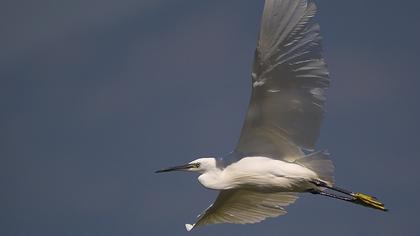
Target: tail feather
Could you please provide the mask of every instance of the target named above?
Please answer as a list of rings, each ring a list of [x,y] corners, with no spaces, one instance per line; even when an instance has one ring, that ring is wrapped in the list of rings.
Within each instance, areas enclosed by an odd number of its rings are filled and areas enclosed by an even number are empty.
[[[296,163],[306,167],[306,168],[310,169],[316,173],[320,179],[321,180],[325,182],[328,186],[333,186],[334,180],[333,174],[334,170],[334,166],[332,162],[329,158],[329,153],[326,151],[318,151],[305,156],[300,158],[295,161]]]

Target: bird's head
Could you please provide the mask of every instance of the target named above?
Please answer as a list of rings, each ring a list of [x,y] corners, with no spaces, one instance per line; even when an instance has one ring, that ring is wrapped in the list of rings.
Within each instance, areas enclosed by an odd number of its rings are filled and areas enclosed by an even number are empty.
[[[204,173],[206,172],[217,168],[216,164],[216,159],[211,157],[212,158],[200,158],[190,162],[187,164],[159,170],[154,173],[160,173],[174,171],[189,171],[193,172]]]

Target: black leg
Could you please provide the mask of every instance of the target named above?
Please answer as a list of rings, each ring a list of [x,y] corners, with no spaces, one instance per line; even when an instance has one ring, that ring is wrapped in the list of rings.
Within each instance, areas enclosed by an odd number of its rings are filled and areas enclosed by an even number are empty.
[[[330,193],[319,190],[313,189],[311,189],[307,191],[313,194],[317,194],[328,197],[336,199],[350,202],[354,202],[356,200],[352,197],[350,198],[348,197],[337,195]]]
[[[339,187],[333,186],[332,187],[327,185],[327,184],[321,181],[317,180],[313,181],[312,182],[312,183],[319,187],[322,187],[327,188],[334,191],[342,193],[348,195],[353,196],[353,192],[343,189]]]
[[[308,192],[337,199],[350,202],[372,208],[384,211],[388,211],[385,207],[383,203],[379,202],[376,198],[366,194],[360,193],[356,193],[334,186],[329,186],[325,183],[319,180],[315,180],[311,182],[315,185],[315,186],[328,189],[337,192],[347,195],[348,196],[342,196],[328,192],[315,189],[308,190]]]

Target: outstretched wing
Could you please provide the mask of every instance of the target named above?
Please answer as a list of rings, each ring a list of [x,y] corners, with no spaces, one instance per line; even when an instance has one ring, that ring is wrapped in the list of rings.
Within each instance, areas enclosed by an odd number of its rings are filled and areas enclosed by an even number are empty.
[[[267,218],[287,214],[283,207],[293,203],[298,197],[292,193],[260,193],[246,190],[236,189],[234,190],[224,190],[220,192],[215,202],[201,214],[198,217],[196,224],[187,224],[186,227],[188,231],[192,230],[195,227],[211,224],[226,223],[244,224],[251,223],[257,223]]]
[[[258,44],[256,49],[252,75],[252,96],[240,138],[235,151],[247,155],[261,155],[291,161],[302,155],[302,149],[312,150],[318,137],[324,111],[325,91],[329,85],[329,74],[325,62],[321,55],[321,38],[318,24],[313,19],[316,12],[316,5],[310,0],[266,0],[262,20]]]

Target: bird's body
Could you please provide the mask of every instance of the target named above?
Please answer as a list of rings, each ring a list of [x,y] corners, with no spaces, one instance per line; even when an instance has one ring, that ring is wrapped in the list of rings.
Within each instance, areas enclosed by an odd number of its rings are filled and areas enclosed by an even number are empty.
[[[303,166],[296,163],[292,163],[265,157],[246,157],[230,165],[223,169],[218,168],[217,166],[212,170],[207,171],[198,177],[199,182],[205,187],[211,189],[217,190],[240,189],[250,189],[254,191],[267,192],[303,192],[309,189],[317,188],[311,181],[320,179],[315,172]]]
[[[184,165],[157,171],[162,172],[177,170],[183,170],[201,173],[198,180],[204,187],[220,191],[216,201],[200,215],[195,224],[186,224],[187,231],[196,227],[209,224],[226,223],[242,224],[259,222],[269,217],[275,217],[286,213],[284,207],[294,202],[298,197],[298,193],[307,192],[346,201],[381,210],[386,210],[384,205],[369,195],[351,192],[334,186],[333,175],[334,167],[326,152],[321,151],[315,152],[315,144],[318,137],[322,120],[325,110],[325,94],[330,82],[326,64],[321,54],[321,39],[319,25],[313,20],[317,10],[314,0],[266,0],[262,16],[260,32],[255,53],[251,77],[252,92],[249,106],[239,140],[233,152],[233,158],[221,164],[218,158],[201,158]]]

